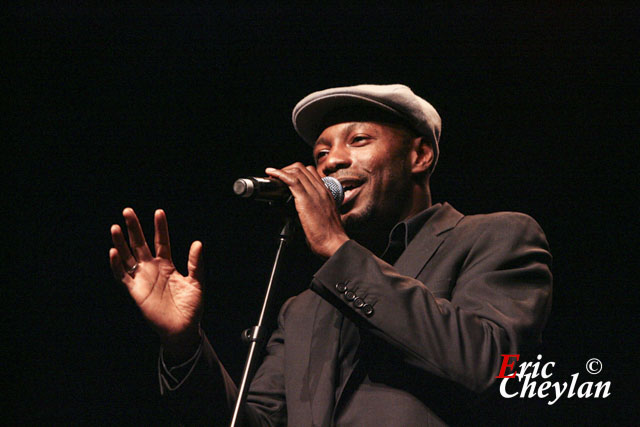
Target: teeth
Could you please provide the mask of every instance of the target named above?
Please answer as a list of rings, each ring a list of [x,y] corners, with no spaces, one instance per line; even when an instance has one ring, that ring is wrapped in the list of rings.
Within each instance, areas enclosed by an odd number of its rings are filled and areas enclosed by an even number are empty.
[[[343,184],[343,191],[348,192],[346,191],[354,190],[354,189],[359,187],[359,184],[355,183],[347,183]]]

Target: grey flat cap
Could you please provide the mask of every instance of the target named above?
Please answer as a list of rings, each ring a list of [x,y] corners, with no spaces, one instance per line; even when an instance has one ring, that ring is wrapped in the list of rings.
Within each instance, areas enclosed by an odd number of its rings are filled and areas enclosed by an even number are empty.
[[[439,142],[441,130],[441,118],[433,106],[423,99],[414,94],[410,88],[402,84],[382,85],[373,85],[365,84],[356,86],[332,88],[312,93],[301,100],[293,109],[292,118],[294,128],[304,141],[313,146],[319,136],[325,128],[327,116],[337,111],[347,113],[350,108],[357,107],[373,108],[396,117],[405,123],[420,135],[430,137],[434,143],[434,168],[439,154]]]

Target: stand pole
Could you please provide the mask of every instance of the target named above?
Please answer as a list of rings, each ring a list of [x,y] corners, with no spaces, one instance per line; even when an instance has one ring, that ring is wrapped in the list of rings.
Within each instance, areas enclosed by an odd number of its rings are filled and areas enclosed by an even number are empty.
[[[237,427],[241,417],[241,410],[245,403],[249,384],[254,374],[256,356],[262,345],[266,337],[266,332],[263,325],[265,316],[268,311],[271,300],[273,286],[278,276],[283,250],[293,233],[293,221],[291,217],[287,217],[286,222],[280,233],[279,244],[269,280],[259,319],[257,325],[244,331],[243,334],[243,339],[250,343],[250,347],[244,369],[230,426]]]

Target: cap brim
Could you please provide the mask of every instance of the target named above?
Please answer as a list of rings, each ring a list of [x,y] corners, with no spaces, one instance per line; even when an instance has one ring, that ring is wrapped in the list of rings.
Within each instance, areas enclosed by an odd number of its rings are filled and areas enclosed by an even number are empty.
[[[325,127],[325,118],[333,111],[347,107],[374,107],[391,114],[401,119],[403,118],[402,114],[389,106],[372,99],[357,94],[345,93],[333,93],[325,96],[314,99],[305,104],[299,105],[293,112],[293,121],[294,127],[297,132],[309,145],[313,146]]]

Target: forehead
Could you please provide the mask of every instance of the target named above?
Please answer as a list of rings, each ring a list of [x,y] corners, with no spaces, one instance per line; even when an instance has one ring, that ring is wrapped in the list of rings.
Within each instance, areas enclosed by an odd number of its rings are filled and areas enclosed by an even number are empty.
[[[372,134],[372,136],[394,136],[403,137],[411,132],[403,126],[399,124],[370,121],[350,121],[330,125],[324,129],[317,139],[315,145],[324,144],[330,144],[335,138],[342,139],[348,138],[353,132],[364,132]]]
[[[337,124],[350,123],[375,123],[381,125],[402,125],[407,128],[411,128],[404,118],[385,110],[368,105],[349,105],[332,109],[326,112],[323,116],[318,118],[316,125],[316,130],[318,137],[327,129]]]

